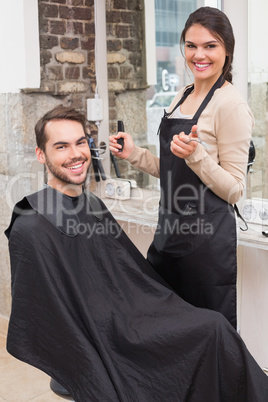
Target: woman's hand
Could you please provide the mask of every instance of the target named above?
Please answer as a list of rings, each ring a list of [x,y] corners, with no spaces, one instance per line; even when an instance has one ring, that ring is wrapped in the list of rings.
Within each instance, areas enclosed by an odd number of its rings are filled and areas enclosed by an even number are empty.
[[[135,145],[130,134],[123,132],[119,132],[115,135],[113,135],[109,136],[109,148],[113,155],[119,157],[117,158],[125,159],[129,156],[134,149]],[[122,147],[121,145],[117,143],[118,138],[123,138],[124,140],[124,144],[123,151],[119,151]]]
[[[196,149],[198,143],[199,142],[192,139],[198,139],[197,129],[197,125],[193,125],[191,132],[188,136],[183,132],[182,132],[178,135],[174,135],[170,145],[171,152],[176,156],[184,159],[191,155]]]

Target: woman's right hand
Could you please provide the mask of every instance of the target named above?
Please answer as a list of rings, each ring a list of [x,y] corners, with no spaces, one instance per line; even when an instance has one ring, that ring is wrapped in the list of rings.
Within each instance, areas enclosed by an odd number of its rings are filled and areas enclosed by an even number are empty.
[[[109,148],[112,154],[117,157],[122,159],[126,159],[131,153],[134,149],[135,145],[130,134],[123,132],[119,132],[115,135],[113,135],[109,136]],[[124,144],[123,151],[120,151],[121,147],[122,146],[117,143],[118,138],[123,138],[124,140]]]

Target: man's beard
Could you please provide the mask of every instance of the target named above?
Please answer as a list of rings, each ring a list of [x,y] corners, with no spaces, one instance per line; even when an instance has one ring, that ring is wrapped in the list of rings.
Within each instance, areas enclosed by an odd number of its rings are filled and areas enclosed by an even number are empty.
[[[82,179],[81,177],[81,181],[77,181],[73,180],[70,179],[66,173],[66,175],[59,169],[55,168],[46,155],[46,163],[47,167],[49,170],[53,175],[55,177],[61,181],[66,183],[69,184],[79,185],[84,184],[86,180],[88,175],[89,167],[88,168],[87,173]],[[81,159],[76,159],[70,162],[74,163],[79,161],[84,162],[87,160],[85,159],[83,159],[79,158]]]

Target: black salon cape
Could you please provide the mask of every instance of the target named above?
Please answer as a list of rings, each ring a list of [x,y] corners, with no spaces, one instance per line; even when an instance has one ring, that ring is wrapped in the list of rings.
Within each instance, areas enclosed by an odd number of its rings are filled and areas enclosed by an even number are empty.
[[[9,241],[12,281],[12,310],[8,332],[7,349],[13,356],[42,370],[62,384],[77,402],[268,402],[268,379],[247,350],[242,340],[224,317],[218,313],[193,307],[182,300],[168,287],[161,284],[161,280],[118,225],[101,201],[91,195],[85,195],[72,199],[49,188],[23,199],[15,208],[10,226],[6,231]]]

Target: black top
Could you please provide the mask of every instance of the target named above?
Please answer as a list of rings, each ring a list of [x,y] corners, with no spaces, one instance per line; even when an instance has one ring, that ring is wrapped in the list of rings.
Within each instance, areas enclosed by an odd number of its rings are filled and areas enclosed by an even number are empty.
[[[237,333],[220,314],[208,310],[196,309],[182,300],[166,286],[124,233],[99,199],[82,195],[74,200],[51,189],[46,189],[25,199],[16,207],[11,226],[8,230],[12,280],[12,310],[7,342],[7,350],[17,358],[42,370],[62,384],[71,394],[76,402],[103,402],[107,401],[136,402],[201,402],[208,401],[263,402],[268,399],[268,379],[252,358]],[[61,211],[54,206],[62,204],[65,217],[57,227],[56,215]],[[56,204],[50,209],[41,207],[52,194],[56,199]]]

